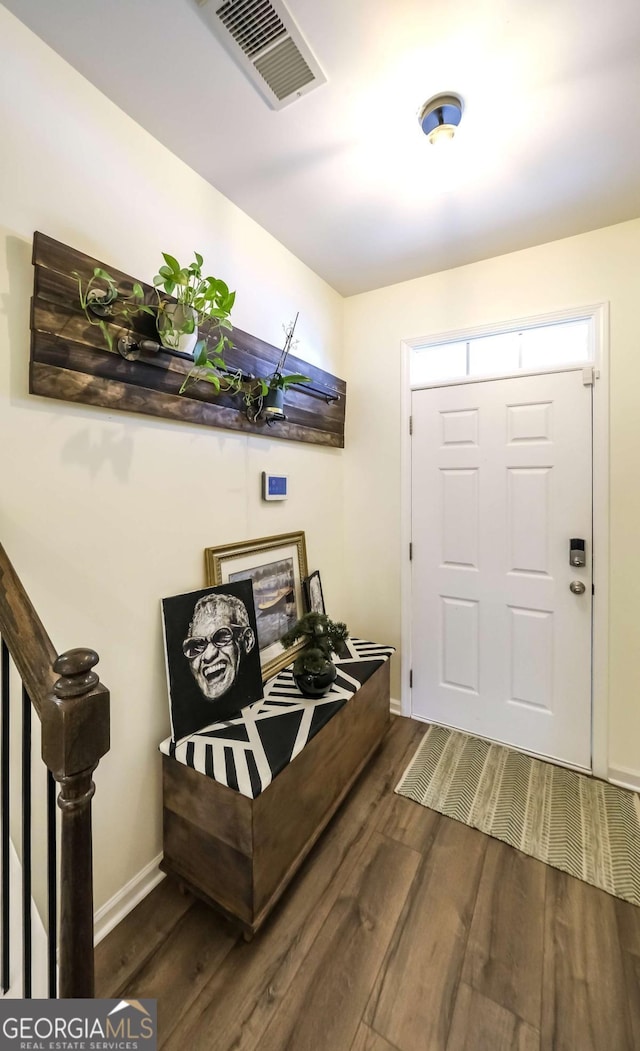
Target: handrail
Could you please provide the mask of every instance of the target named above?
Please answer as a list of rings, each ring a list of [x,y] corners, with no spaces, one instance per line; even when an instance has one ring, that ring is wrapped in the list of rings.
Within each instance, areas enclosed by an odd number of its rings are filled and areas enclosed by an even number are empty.
[[[6,643],[22,680],[39,716],[44,698],[53,688],[56,678],[53,668],[57,653],[20,580],[1,543],[0,545],[0,632]]]
[[[95,790],[92,775],[100,759],[110,748],[109,691],[102,685],[93,669],[99,658],[92,649],[73,649],[59,657],[4,549],[0,543],[0,634],[22,679],[24,688],[41,720],[42,759],[60,788],[58,802],[61,812],[60,870],[59,993],[62,998],[89,998],[94,996],[93,903],[91,801]]]

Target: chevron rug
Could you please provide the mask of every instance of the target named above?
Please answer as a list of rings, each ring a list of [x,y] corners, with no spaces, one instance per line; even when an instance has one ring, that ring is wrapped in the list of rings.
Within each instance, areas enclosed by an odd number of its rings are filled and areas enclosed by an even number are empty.
[[[640,797],[634,793],[572,771],[531,758],[508,748],[441,727],[430,726],[395,792],[490,835],[554,867],[636,905],[640,905]]]

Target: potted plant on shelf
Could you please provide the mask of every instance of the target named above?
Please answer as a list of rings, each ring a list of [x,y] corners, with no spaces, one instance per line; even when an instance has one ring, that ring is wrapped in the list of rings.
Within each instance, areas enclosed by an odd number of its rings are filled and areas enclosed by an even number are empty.
[[[110,273],[100,267],[96,267],[87,282],[76,270],[72,272],[77,281],[80,304],[89,323],[100,328],[109,349],[113,350],[113,337],[106,321],[130,327],[133,318],[140,313],[156,316],[156,309],[144,303],[144,290],[138,282],[133,283],[131,295],[125,296],[120,295],[116,281]]]
[[[194,252],[194,261],[184,268],[172,254],[162,252],[164,264],[152,281],[156,290],[161,289],[169,296],[175,297],[176,302],[160,299],[157,325],[161,344],[167,348],[200,357],[207,346],[198,342],[198,327],[206,320],[212,322],[217,332],[232,328],[229,316],[235,300],[235,292],[231,292],[225,282],[211,276],[203,275],[203,256]],[[217,344],[212,352],[215,358],[221,359],[228,341],[223,332],[220,332]],[[203,365],[213,361],[207,351]]]
[[[303,695],[312,698],[324,695],[335,680],[337,673],[336,668],[332,660],[332,654],[338,652],[339,644],[348,638],[349,633],[346,625],[342,622],[333,622],[324,614],[311,612],[304,615],[281,639],[282,644],[286,649],[302,638],[304,645],[293,663],[293,674],[295,682]]]
[[[299,314],[296,314],[295,320],[284,327],[285,335],[285,342],[277,364],[273,372],[267,378],[257,378],[245,400],[247,407],[247,416],[255,421],[262,413],[268,422],[286,419],[284,412],[284,394],[288,387],[295,384],[310,382],[310,377],[296,373],[285,375],[283,371],[286,359],[291,350],[297,343],[293,337]]]
[[[182,267],[170,253],[163,253],[164,263],[154,280],[158,302],[152,306],[145,302],[145,293],[140,283],[134,283],[130,294],[125,296],[120,293],[116,279],[103,268],[95,268],[88,282],[75,270],[80,304],[89,323],[100,327],[109,350],[113,350],[114,338],[108,323],[131,329],[136,314],[146,314],[155,318],[161,344],[167,349],[183,353],[194,353],[194,367],[188,372],[180,389],[181,394],[190,383],[202,379],[212,384],[218,393],[222,390],[235,393],[242,388],[242,374],[227,367],[223,356],[230,342],[224,331],[232,328],[229,316],[235,300],[235,292],[230,292],[225,282],[202,274],[203,259],[199,253],[194,253],[195,259],[188,267]],[[212,323],[215,345],[210,349],[208,339],[198,339],[198,327],[205,319]],[[141,342],[133,343],[134,353],[126,353],[131,341],[118,339],[118,351],[130,360],[137,359]],[[146,351],[154,351],[160,348],[151,340],[144,340]],[[165,300],[160,295],[160,289],[176,298],[176,302]]]

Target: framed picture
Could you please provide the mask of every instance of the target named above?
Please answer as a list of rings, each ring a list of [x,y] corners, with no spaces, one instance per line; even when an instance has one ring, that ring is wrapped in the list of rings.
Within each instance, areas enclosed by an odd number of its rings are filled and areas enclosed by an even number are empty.
[[[263,694],[252,586],[250,581],[240,581],[163,599],[162,607],[172,738],[177,741],[215,722],[231,718],[247,705],[261,699]]]
[[[297,653],[303,644],[299,642],[285,651],[280,640],[304,613],[303,579],[308,575],[305,536],[303,531],[208,548],[204,551],[207,584],[220,585],[247,580],[252,581],[258,641],[263,680],[268,679],[294,660]]]
[[[303,589],[306,611],[324,614],[326,613],[319,570],[315,571],[303,580]]]

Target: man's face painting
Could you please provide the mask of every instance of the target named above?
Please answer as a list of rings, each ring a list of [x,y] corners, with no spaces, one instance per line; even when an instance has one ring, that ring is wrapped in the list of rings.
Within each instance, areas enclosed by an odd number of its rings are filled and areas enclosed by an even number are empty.
[[[195,679],[203,695],[210,700],[217,700],[229,690],[235,681],[244,649],[244,632],[252,630],[244,625],[234,624],[233,609],[230,603],[219,601],[215,607],[206,606],[195,611],[189,638],[185,640],[183,647]]]

